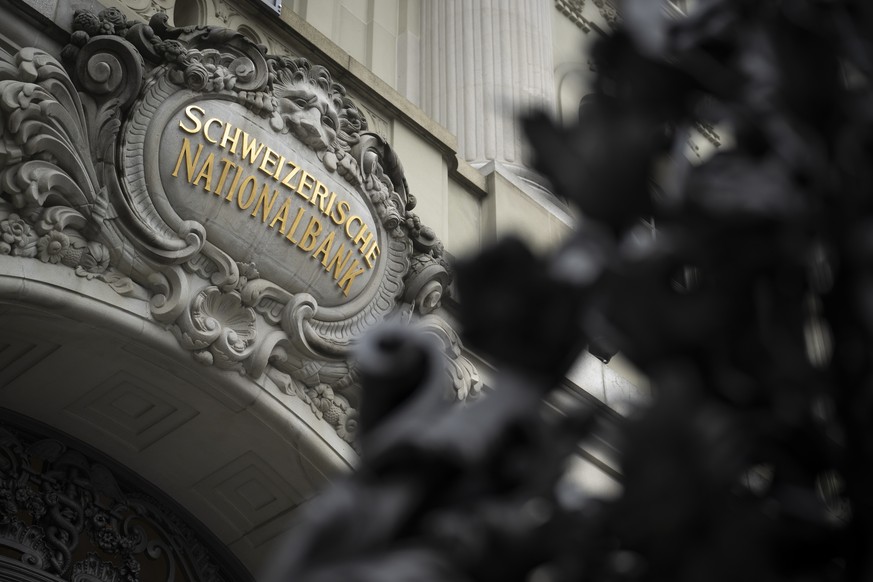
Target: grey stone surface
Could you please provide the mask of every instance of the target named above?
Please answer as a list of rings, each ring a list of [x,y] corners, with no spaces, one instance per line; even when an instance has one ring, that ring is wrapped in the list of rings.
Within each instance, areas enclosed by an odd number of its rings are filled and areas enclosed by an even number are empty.
[[[14,53],[18,47],[27,46],[37,47],[49,51],[59,51],[66,39],[66,35],[63,29],[55,25],[51,20],[54,10],[30,1],[20,0],[8,0],[8,4],[0,12],[0,47]],[[53,0],[44,0],[50,2]]]
[[[55,17],[56,8],[58,4],[58,0],[21,0],[47,18],[52,19]]]

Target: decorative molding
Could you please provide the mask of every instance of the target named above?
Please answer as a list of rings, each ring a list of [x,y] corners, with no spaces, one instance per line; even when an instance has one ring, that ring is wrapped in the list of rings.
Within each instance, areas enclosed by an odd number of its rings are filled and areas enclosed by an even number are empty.
[[[0,390],[11,385],[17,377],[25,373],[57,349],[59,345],[51,343],[30,343],[19,337],[12,337],[3,333],[0,337]]]
[[[249,531],[288,511],[296,506],[295,500],[300,494],[271,467],[269,463],[252,451],[248,451],[215,471],[194,485],[193,489],[212,504],[216,511],[239,531]]]
[[[215,364],[219,368],[244,370],[243,363],[253,352],[257,335],[255,310],[244,305],[238,291],[224,292],[217,287],[211,286],[203,289],[193,298],[190,305],[177,320],[172,330],[184,348],[193,351],[196,359],[207,365]]]
[[[214,16],[227,27],[232,17],[239,15],[238,11],[224,0],[213,0],[214,10]]]
[[[269,378],[285,393],[297,397],[309,406],[314,415],[330,425],[342,439],[350,444],[355,445],[359,418],[359,412],[342,392],[353,395],[355,385],[357,381],[356,373],[353,369],[345,378],[343,382],[336,383],[332,386],[326,383],[312,383],[306,384],[293,378],[292,376],[274,369],[268,371]],[[314,366],[299,362],[308,374],[312,374],[317,377],[319,371]]]
[[[130,483],[119,479],[111,469],[61,441],[43,438],[0,424],[0,486],[0,570],[17,572],[23,580],[53,579],[74,582],[141,582],[141,572],[148,572],[148,580],[189,580],[193,582],[222,582],[227,572],[180,517]]]
[[[78,276],[102,279],[123,295],[134,294],[133,281],[110,266],[112,247],[103,240],[95,240],[95,226],[116,217],[98,176],[106,155],[105,145],[112,142],[119,126],[114,112],[134,95],[121,82],[119,68],[125,66],[141,70],[138,58],[130,52],[109,50],[99,55],[92,52],[105,43],[99,39],[95,46],[82,52],[84,60],[78,74],[91,80],[83,83],[96,93],[110,98],[105,107],[95,107],[92,101],[83,101],[69,75],[54,58],[38,49],[26,48],[19,51],[12,62],[0,64],[0,119],[5,127],[0,140],[0,188],[4,194],[0,201],[0,254],[36,259],[46,263],[72,268]],[[107,18],[85,23],[89,28],[98,32],[115,29],[109,18],[121,13],[115,9],[104,11]],[[89,71],[99,71],[101,79],[89,78]],[[55,115],[45,115],[47,109],[55,110]]]
[[[590,27],[591,23],[583,16],[585,0],[555,0],[555,5],[559,12],[568,18],[574,24],[586,33],[590,32]]]
[[[371,112],[366,116],[324,67],[299,58],[270,55],[237,31],[209,26],[173,27],[163,11],[152,15],[149,23],[129,21],[118,7],[96,12],[76,11],[70,42],[61,53],[66,66],[39,49],[25,47],[0,67],[0,253],[74,270],[78,276],[104,281],[120,294],[147,300],[153,317],[199,362],[256,379],[271,374],[351,443],[356,425],[357,381],[350,350],[367,330],[384,319],[408,310],[425,315],[437,309],[452,279],[440,242],[413,212],[415,202],[398,157],[384,135],[370,131],[367,118],[388,123]],[[308,282],[296,283],[282,259],[259,253],[258,264],[244,254],[254,247],[227,227],[212,227],[202,213],[190,212],[183,218],[176,201],[164,188],[159,155],[165,127],[179,124],[180,111],[198,102],[230,115],[240,115],[272,143],[291,144],[307,164],[354,199],[346,214],[369,213],[375,242],[364,261],[364,218],[356,239],[345,225],[351,247],[342,263],[349,285],[343,291],[348,299],[324,301]],[[308,257],[310,268],[339,280],[340,267],[328,268],[328,238],[322,262]],[[367,274],[355,295],[349,295],[355,266]],[[132,1],[128,3],[144,15],[151,7]],[[342,246],[333,261],[340,264]],[[379,253],[369,256],[378,242]]]
[[[198,414],[196,409],[143,378],[139,378],[122,371],[113,375],[66,407],[66,411],[81,418],[108,435],[117,439],[134,450],[141,451],[184,425]]]
[[[145,21],[148,21],[151,16],[158,12],[162,12],[172,10],[177,0],[109,0],[109,2],[104,2],[104,4],[111,2],[120,5],[134,13]]]

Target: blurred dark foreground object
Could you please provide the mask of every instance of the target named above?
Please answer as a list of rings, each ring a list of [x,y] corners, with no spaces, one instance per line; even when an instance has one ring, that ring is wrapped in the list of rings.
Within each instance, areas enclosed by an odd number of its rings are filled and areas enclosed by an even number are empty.
[[[426,340],[403,328],[384,329],[362,346],[363,397],[360,470],[309,505],[271,581],[598,581],[873,580],[873,88],[873,4],[862,0],[704,0],[683,20],[666,20],[656,0],[626,0],[622,29],[597,45],[593,55],[598,71],[595,94],[585,101],[578,126],[558,129],[544,116],[525,121],[541,170],[584,217],[577,234],[548,257],[536,257],[518,241],[506,241],[458,268],[462,319],[468,343],[495,363],[500,371],[491,394],[465,407],[446,404],[439,355]],[[650,378],[654,393],[652,405],[629,416],[620,429],[623,493],[612,499],[587,498],[572,504],[556,492],[567,461],[598,423],[590,413],[544,414],[542,401],[586,345],[593,343],[592,352],[606,361],[617,348]],[[709,159],[692,166],[681,156],[689,130],[699,124],[718,127],[731,140]]]

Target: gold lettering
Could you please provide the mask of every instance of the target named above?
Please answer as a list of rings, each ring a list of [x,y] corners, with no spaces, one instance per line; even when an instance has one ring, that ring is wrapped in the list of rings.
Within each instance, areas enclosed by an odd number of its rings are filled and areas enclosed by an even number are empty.
[[[357,278],[377,266],[381,253],[376,230],[372,230],[362,216],[352,215],[352,205],[310,173],[241,128],[217,117],[208,117],[204,108],[189,104],[179,122],[180,129],[187,134],[203,134],[203,143],[197,144],[196,152],[189,137],[183,138],[172,176],[178,178],[184,164],[184,176],[188,183],[231,201],[235,198],[238,208],[272,229],[279,223],[278,231],[290,242],[319,262],[345,296],[349,296]],[[299,206],[292,221],[288,222],[294,199],[289,193],[276,211],[279,189],[273,182],[261,183],[254,173],[254,167],[318,208],[320,212],[307,212],[308,205]],[[243,164],[226,157],[217,158],[215,153],[208,153],[201,163],[201,155],[207,142],[218,146],[250,164],[253,170],[243,171]],[[342,230],[325,232],[324,225],[327,218]],[[351,243],[351,247],[338,243],[343,231]],[[355,247],[363,256],[362,260],[355,258]],[[216,161],[222,166],[220,172],[216,173]],[[234,173],[232,181],[229,174],[233,168]]]
[[[212,124],[217,122],[220,126],[223,122],[217,118],[212,117],[208,120],[205,125],[203,129],[203,134],[206,140],[213,144],[217,144],[218,140],[212,139],[209,134],[209,129]]]
[[[363,224],[361,228],[356,236],[353,240],[353,243],[358,246],[359,252],[365,255],[366,249],[373,240],[373,233],[366,224]],[[366,236],[363,235],[366,231]]]
[[[243,174],[241,166],[238,166],[229,190],[225,200],[230,201],[232,200],[235,194],[238,183]]]
[[[244,159],[248,158],[251,165],[255,165],[257,159],[260,155],[264,147],[265,147],[263,143],[259,144],[256,139],[250,137],[248,133],[243,132],[243,147],[241,157]]]
[[[350,206],[348,202],[341,200],[338,204],[336,208],[334,213],[332,213],[331,218],[335,224],[342,225],[346,220],[347,214],[350,210]]]
[[[236,173],[239,174],[239,167],[230,160],[226,158],[223,158],[219,161],[224,165],[220,175],[218,184],[214,192],[215,195],[220,196],[222,195],[222,192],[230,167],[236,168]]]
[[[330,216],[333,205],[337,196],[335,192],[332,192],[330,198],[328,202],[327,208],[323,210],[323,214],[326,216]]]
[[[328,193],[328,189],[324,184],[317,180],[315,182],[315,186],[310,202],[314,204],[316,199],[319,199],[318,205],[319,209],[325,214],[325,204],[325,198]]]
[[[262,209],[262,223],[266,223],[268,214],[272,209],[278,195],[278,191],[274,189],[272,197],[267,203],[267,194],[269,189],[268,184],[264,184],[254,210],[252,211],[251,216],[254,217],[257,215],[259,209]]]
[[[335,236],[335,232],[331,231],[323,240],[311,257],[318,259],[319,255],[323,255],[322,264],[326,264],[328,260],[330,251],[332,250],[332,248]]]
[[[350,231],[350,227],[354,222],[358,222],[361,226],[359,233],[365,228],[366,228],[361,217],[355,215],[349,218],[347,223],[345,225],[345,230],[346,234],[350,239],[354,236]]]
[[[374,243],[364,257],[366,262],[370,269],[374,267],[376,259],[380,253],[380,250],[378,244]]]
[[[310,190],[314,187],[315,181],[313,177],[304,170],[302,173],[300,181],[296,190],[297,194],[303,197],[308,199],[308,195],[303,193],[303,190],[306,189]]]
[[[187,176],[186,181],[192,183],[192,177],[196,168],[196,165],[203,148],[203,144],[199,144],[192,161],[191,150],[191,145],[188,138],[183,138],[183,142],[175,168],[172,174],[173,177],[178,177],[178,173],[184,157],[186,164]]]
[[[344,272],[353,252],[351,248],[346,253],[344,245],[341,245],[331,259],[329,263],[324,260],[322,262],[329,274],[333,269],[333,277],[336,281],[341,277],[341,273]]]
[[[233,138],[230,138],[230,131],[233,127],[230,123],[226,123],[220,146],[226,150],[228,142],[232,144],[229,151],[233,154],[236,154],[237,145],[240,138],[242,132],[242,128],[237,128]]]
[[[295,177],[300,170],[300,167],[296,165],[292,162],[288,160],[287,164],[293,167],[293,170],[285,176],[281,183],[292,191],[296,189],[296,186],[291,184],[291,180]]]
[[[251,206],[255,199],[257,187],[257,179],[253,176],[248,176],[243,182],[240,187],[237,199],[237,204],[241,210],[245,210],[250,206]],[[251,188],[246,202],[244,204],[243,200],[244,192],[248,184],[251,184]]]
[[[278,160],[278,155],[270,147],[266,147],[266,150],[262,159],[259,169],[263,172],[270,176],[272,176],[274,172],[274,168]],[[272,166],[268,170],[267,166]]]
[[[196,134],[202,129],[202,123],[199,118],[194,116],[193,112],[198,110],[201,115],[205,115],[205,110],[195,105],[189,105],[185,110],[186,116],[194,123],[194,127],[186,127],[182,121],[179,122],[179,125],[182,130],[190,134]]]
[[[281,171],[284,166],[286,162],[286,158],[284,156],[280,156],[279,162],[276,165],[276,169],[274,175],[273,173],[273,178],[279,181],[279,177],[281,173]]]
[[[196,186],[200,183],[201,179],[205,179],[206,183],[204,187],[205,191],[212,192],[211,187],[214,164],[214,154],[210,153],[207,157],[202,167],[195,180],[192,184]]]
[[[317,218],[313,216],[310,219],[302,238],[298,244],[298,247],[305,252],[311,251],[315,248],[318,236],[322,230],[322,226],[320,222]]]
[[[355,278],[366,271],[362,268],[355,270],[355,268],[359,266],[359,262],[356,259],[353,264],[348,268],[342,278],[338,283],[338,285],[342,290],[344,295],[348,296]]]
[[[286,234],[286,238],[293,244],[297,244],[298,240],[294,238],[294,234],[296,231],[304,214],[304,208],[300,206],[291,227]]]
[[[272,229],[277,221],[281,221],[280,233],[285,234],[285,230],[286,222],[288,214],[290,207],[290,199],[286,198],[283,204],[280,208],[276,215],[272,220],[268,226]]]

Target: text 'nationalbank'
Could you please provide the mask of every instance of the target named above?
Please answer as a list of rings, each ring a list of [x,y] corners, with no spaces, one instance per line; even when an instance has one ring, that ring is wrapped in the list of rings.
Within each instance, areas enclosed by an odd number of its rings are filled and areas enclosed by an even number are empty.
[[[380,252],[376,231],[360,216],[353,214],[350,204],[297,164],[240,128],[216,117],[207,117],[205,109],[191,104],[185,110],[186,118],[178,123],[182,131],[192,135],[202,134],[203,140],[226,151],[231,157],[213,152],[204,155],[204,143],[193,144],[190,138],[184,137],[172,174],[177,179],[182,172],[187,182],[215,195],[255,219],[259,218],[266,228],[277,229],[290,245],[320,262],[347,297],[356,278],[374,267]],[[331,223],[338,228],[326,231],[325,226]]]

